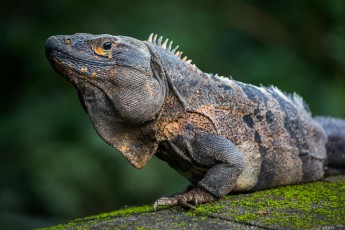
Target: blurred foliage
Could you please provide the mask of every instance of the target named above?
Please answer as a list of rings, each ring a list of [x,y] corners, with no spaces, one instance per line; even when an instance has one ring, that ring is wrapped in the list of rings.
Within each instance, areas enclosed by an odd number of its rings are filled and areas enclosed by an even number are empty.
[[[104,143],[97,135],[80,105],[74,89],[68,82],[57,76],[49,65],[44,54],[44,44],[49,35],[68,34],[79,32],[119,34],[145,40],[152,31],[174,40],[201,70],[232,77],[237,80],[254,84],[275,85],[287,92],[295,91],[302,95],[309,104],[314,114],[325,114],[345,118],[345,2],[340,0],[269,1],[184,1],[180,0],[172,1],[83,1],[13,0],[4,2],[0,10],[1,50],[1,111],[0,124],[1,130],[0,225],[11,224],[17,228],[26,228],[48,225],[71,218],[113,210],[124,206],[151,203],[158,197],[180,191],[189,183],[164,163],[154,158],[143,170],[136,170],[118,153]]]

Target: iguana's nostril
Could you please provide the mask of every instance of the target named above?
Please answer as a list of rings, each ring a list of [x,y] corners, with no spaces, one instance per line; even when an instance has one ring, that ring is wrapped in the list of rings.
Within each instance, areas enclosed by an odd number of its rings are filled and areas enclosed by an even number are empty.
[[[66,38],[65,39],[65,44],[69,45],[72,44],[72,39],[68,37]]]
[[[53,37],[49,37],[46,42],[45,44],[45,48],[48,52],[48,50],[52,50],[56,48],[58,45],[56,41]]]

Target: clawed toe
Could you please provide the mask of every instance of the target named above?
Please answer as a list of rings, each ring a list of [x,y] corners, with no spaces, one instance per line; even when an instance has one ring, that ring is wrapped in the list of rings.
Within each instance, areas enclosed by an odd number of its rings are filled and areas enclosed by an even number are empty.
[[[181,201],[178,203],[182,208],[189,209],[195,209],[197,208],[196,205],[197,207],[196,203],[194,207],[192,204],[191,204],[185,201]]]
[[[165,206],[163,205],[170,206],[174,206],[178,204],[178,200],[174,197],[162,197],[155,201],[154,206],[153,205],[155,212],[159,206]]]
[[[156,211],[159,206],[174,206],[179,205],[184,208],[187,209],[196,209],[196,207],[198,204],[197,200],[196,199],[192,200],[187,199],[182,195],[178,195],[180,196],[172,197],[163,197],[159,199],[154,203],[153,207],[155,211]],[[195,205],[192,205],[193,204]]]
[[[200,188],[195,188],[185,193],[172,197],[163,197],[159,199],[155,202],[153,207],[155,211],[156,211],[159,206],[172,206],[179,205],[184,208],[189,209],[196,209],[199,203],[204,203],[214,201],[216,198],[211,194]]]

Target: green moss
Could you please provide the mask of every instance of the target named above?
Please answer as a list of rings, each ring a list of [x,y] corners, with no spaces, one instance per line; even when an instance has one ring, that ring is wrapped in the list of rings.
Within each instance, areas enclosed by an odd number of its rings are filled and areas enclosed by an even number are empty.
[[[324,182],[317,182],[301,185],[288,186],[284,187],[247,194],[231,195],[226,197],[221,201],[216,204],[212,204],[201,205],[194,211],[190,212],[191,215],[196,215],[204,217],[221,217],[238,222],[243,222],[255,224],[262,226],[280,226],[292,228],[307,228],[320,227],[330,225],[345,225],[345,209],[344,205],[345,199],[345,181],[340,178],[334,177],[332,183]]]
[[[231,195],[212,203],[199,205],[195,210],[188,211],[187,214],[193,216],[192,221],[206,220],[211,217],[214,220],[223,219],[243,223],[249,223],[260,227],[298,229],[311,228],[321,228],[325,226],[345,226],[345,177],[335,177],[327,178],[328,182],[323,181],[300,185],[281,187],[273,189],[245,194]],[[79,229],[86,229],[96,223],[103,221],[107,221],[117,217],[122,217],[134,214],[154,212],[152,206],[143,206],[139,207],[127,208],[108,213],[97,215],[75,220],[70,222],[65,225],[58,225],[49,229],[64,229],[68,228]],[[167,223],[167,228],[180,228],[188,225],[184,222],[180,222],[178,220]],[[157,218],[162,218],[159,213],[155,213]],[[178,208],[174,210],[182,211],[182,209]],[[136,229],[143,229],[141,226]]]
[[[222,205],[217,204],[213,203],[208,203],[210,204],[202,204],[200,205],[194,210],[189,211],[188,214],[193,215],[195,215],[203,217],[208,217],[218,213],[223,209],[224,209],[224,206]]]
[[[97,219],[97,220],[102,219],[106,219],[110,217],[119,217],[128,216],[133,214],[142,213],[153,212],[153,207],[151,206],[140,206],[138,207],[134,207],[122,209],[107,213],[103,213],[98,215],[88,217],[79,219],[76,219],[75,222],[82,221]]]
[[[200,220],[204,221],[208,218],[206,216],[202,216],[201,215]]]
[[[98,215],[91,216],[83,218],[79,218],[75,220],[63,225],[59,225],[47,228],[45,229],[56,230],[69,228],[80,229],[87,229],[87,227],[91,224],[99,222],[99,220],[105,220],[110,219],[116,217],[121,217],[128,216],[134,214],[153,212],[154,211],[152,206],[140,206],[138,207],[134,207],[126,208],[107,213],[103,213]]]
[[[176,223],[176,226],[179,227],[183,227],[187,225],[188,224],[184,221],[183,221],[179,223]]]
[[[342,180],[338,180],[337,183],[317,182],[302,185],[288,186],[269,190],[261,191],[249,194],[230,196],[225,200],[228,211],[224,214],[231,219],[238,222],[252,222],[264,226],[283,226],[293,228],[304,228],[321,227],[331,223],[335,225],[345,225],[345,208],[343,204],[345,203],[345,182]],[[239,211],[234,213],[234,209]]]

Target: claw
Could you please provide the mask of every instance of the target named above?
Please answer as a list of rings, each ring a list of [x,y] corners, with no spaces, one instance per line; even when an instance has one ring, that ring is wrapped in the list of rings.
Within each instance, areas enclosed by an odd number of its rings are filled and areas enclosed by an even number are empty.
[[[155,213],[157,211],[158,203],[157,201],[156,201],[153,206]]]

